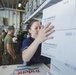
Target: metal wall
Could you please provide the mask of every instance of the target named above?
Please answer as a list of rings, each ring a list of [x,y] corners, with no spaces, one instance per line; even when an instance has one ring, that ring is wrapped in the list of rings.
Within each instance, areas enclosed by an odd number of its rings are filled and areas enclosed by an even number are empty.
[[[3,17],[8,19],[8,26],[4,26],[4,28],[6,28],[11,25],[14,25],[16,31],[18,31],[20,28],[20,12],[13,11],[9,10],[0,10],[0,17]]]

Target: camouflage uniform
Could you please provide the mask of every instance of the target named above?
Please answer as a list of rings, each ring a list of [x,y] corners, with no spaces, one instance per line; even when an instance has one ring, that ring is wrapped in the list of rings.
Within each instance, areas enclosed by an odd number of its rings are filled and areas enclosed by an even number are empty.
[[[2,65],[2,56],[4,49],[4,42],[1,40],[4,39],[4,35],[0,35],[0,65]]]
[[[7,48],[7,44],[10,44],[13,50],[13,44],[12,37],[11,36],[7,34],[4,40],[4,51],[2,59],[2,64],[4,65],[8,65],[12,64],[13,59],[12,58],[10,54],[8,53]]]

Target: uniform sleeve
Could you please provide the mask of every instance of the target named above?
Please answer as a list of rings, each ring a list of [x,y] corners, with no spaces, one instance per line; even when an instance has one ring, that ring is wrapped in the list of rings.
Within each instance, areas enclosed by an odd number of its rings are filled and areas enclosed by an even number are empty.
[[[26,39],[26,40],[23,41],[21,51],[22,52],[29,47],[31,43],[30,42],[30,41]]]
[[[2,39],[4,39],[4,36],[2,36]]]
[[[10,36],[7,40],[7,44],[12,44],[12,38]]]

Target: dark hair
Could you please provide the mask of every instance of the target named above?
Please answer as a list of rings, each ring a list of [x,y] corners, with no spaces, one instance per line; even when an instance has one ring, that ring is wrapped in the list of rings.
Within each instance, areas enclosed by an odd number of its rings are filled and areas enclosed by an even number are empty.
[[[3,34],[5,31],[6,30],[2,30]]]
[[[34,22],[40,22],[38,20],[34,20],[30,22],[27,26],[26,30],[28,31],[29,35],[31,35],[28,30],[29,30]]]
[[[40,22],[38,20],[34,20],[30,22],[27,26],[27,30],[29,30],[34,22]]]
[[[10,30],[14,30],[14,26],[9,26],[8,28],[9,32]]]

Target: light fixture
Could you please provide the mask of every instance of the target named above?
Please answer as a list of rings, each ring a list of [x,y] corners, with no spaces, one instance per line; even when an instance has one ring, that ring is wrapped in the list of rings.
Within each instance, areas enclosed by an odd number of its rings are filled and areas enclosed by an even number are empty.
[[[21,7],[21,3],[20,4],[19,2],[18,7]]]

